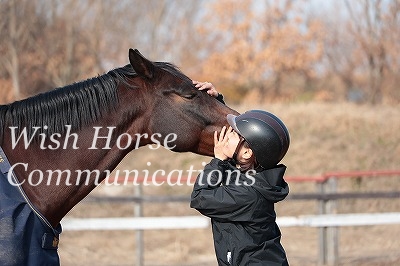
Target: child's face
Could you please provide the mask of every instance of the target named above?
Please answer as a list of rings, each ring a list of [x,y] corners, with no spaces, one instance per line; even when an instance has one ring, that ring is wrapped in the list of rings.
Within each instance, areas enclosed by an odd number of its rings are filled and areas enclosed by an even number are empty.
[[[224,146],[223,149],[224,154],[228,157],[231,158],[232,158],[238,144],[239,144],[240,138],[238,134],[230,127],[229,128],[226,134],[227,134],[227,141]]]

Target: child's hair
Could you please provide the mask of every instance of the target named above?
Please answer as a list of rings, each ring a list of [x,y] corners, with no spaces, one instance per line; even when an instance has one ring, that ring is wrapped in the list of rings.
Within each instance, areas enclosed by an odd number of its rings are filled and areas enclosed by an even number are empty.
[[[248,159],[242,162],[237,162],[240,167],[241,172],[246,172],[253,169],[256,170],[259,168],[259,163],[258,163],[256,158],[254,152],[253,152],[251,157]],[[242,146],[237,148],[239,148],[240,151],[241,147],[252,149],[251,148],[247,141],[244,141],[238,145]]]

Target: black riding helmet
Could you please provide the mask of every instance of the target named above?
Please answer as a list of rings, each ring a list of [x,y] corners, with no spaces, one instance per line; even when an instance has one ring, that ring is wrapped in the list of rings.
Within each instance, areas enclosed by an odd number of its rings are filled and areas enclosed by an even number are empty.
[[[237,116],[230,114],[227,115],[227,121],[234,130],[247,141],[250,147],[254,153],[258,163],[265,169],[272,168],[280,162],[288,150],[290,141],[289,133],[283,122],[277,117],[271,113],[260,110],[251,110]]]

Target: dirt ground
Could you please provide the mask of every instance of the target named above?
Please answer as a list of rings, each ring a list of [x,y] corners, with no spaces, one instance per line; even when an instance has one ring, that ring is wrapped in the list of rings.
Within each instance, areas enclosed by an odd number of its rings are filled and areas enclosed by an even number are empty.
[[[279,115],[286,123],[291,134],[291,147],[283,162],[288,166],[287,176],[313,176],[332,171],[398,170],[400,150],[400,109],[395,106],[361,106],[348,104],[306,103],[304,104],[280,104],[265,106],[243,106],[236,108],[240,111],[259,108],[271,111]],[[62,266],[92,265],[103,266],[112,266],[135,265],[136,254],[135,231],[104,231],[72,232],[64,231],[61,235],[59,252]],[[216,265],[214,254],[211,229],[161,230],[144,231],[145,250],[144,261],[146,266],[176,265],[187,266]],[[400,224],[396,225],[345,227],[339,228],[339,265],[364,266],[384,266],[400,265]],[[154,151],[136,150],[119,165],[120,169],[163,169],[167,171],[186,168],[192,165],[197,169],[202,169],[201,163],[211,159],[191,154],[173,154],[168,151]],[[318,264],[318,229],[302,227],[281,227],[283,244],[291,266],[312,266]],[[81,202],[66,216],[71,217],[110,217],[133,216],[134,203],[93,203]],[[400,199],[349,199],[338,201],[338,213],[395,212],[400,211]],[[394,177],[359,178],[339,181],[338,192],[398,191],[400,185],[400,176]],[[189,201],[182,203],[144,203],[144,216],[169,216],[200,215],[195,211],[189,208]],[[317,214],[316,201],[302,201],[286,200],[276,205],[277,216],[293,216],[305,214]],[[189,197],[192,188],[188,186],[174,187],[164,185],[159,187],[149,186],[144,188],[144,195],[185,195]],[[132,195],[134,186],[114,187],[101,186],[93,191],[93,195],[102,196]],[[300,183],[290,182],[290,193],[316,192],[315,183]]]

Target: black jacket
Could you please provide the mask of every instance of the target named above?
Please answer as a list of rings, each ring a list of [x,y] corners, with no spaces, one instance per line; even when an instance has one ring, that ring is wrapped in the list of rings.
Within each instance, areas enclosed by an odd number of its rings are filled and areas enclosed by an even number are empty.
[[[215,249],[218,265],[256,265],[275,266],[288,265],[286,254],[280,242],[281,234],[276,222],[276,215],[274,209],[274,203],[282,200],[287,196],[289,189],[283,178],[286,167],[282,165],[258,173],[253,176],[249,176],[242,173],[229,175],[229,173],[239,173],[238,169],[229,163],[215,158],[205,166],[203,173],[198,176],[191,196],[191,207],[196,209],[202,214],[211,218]]]

